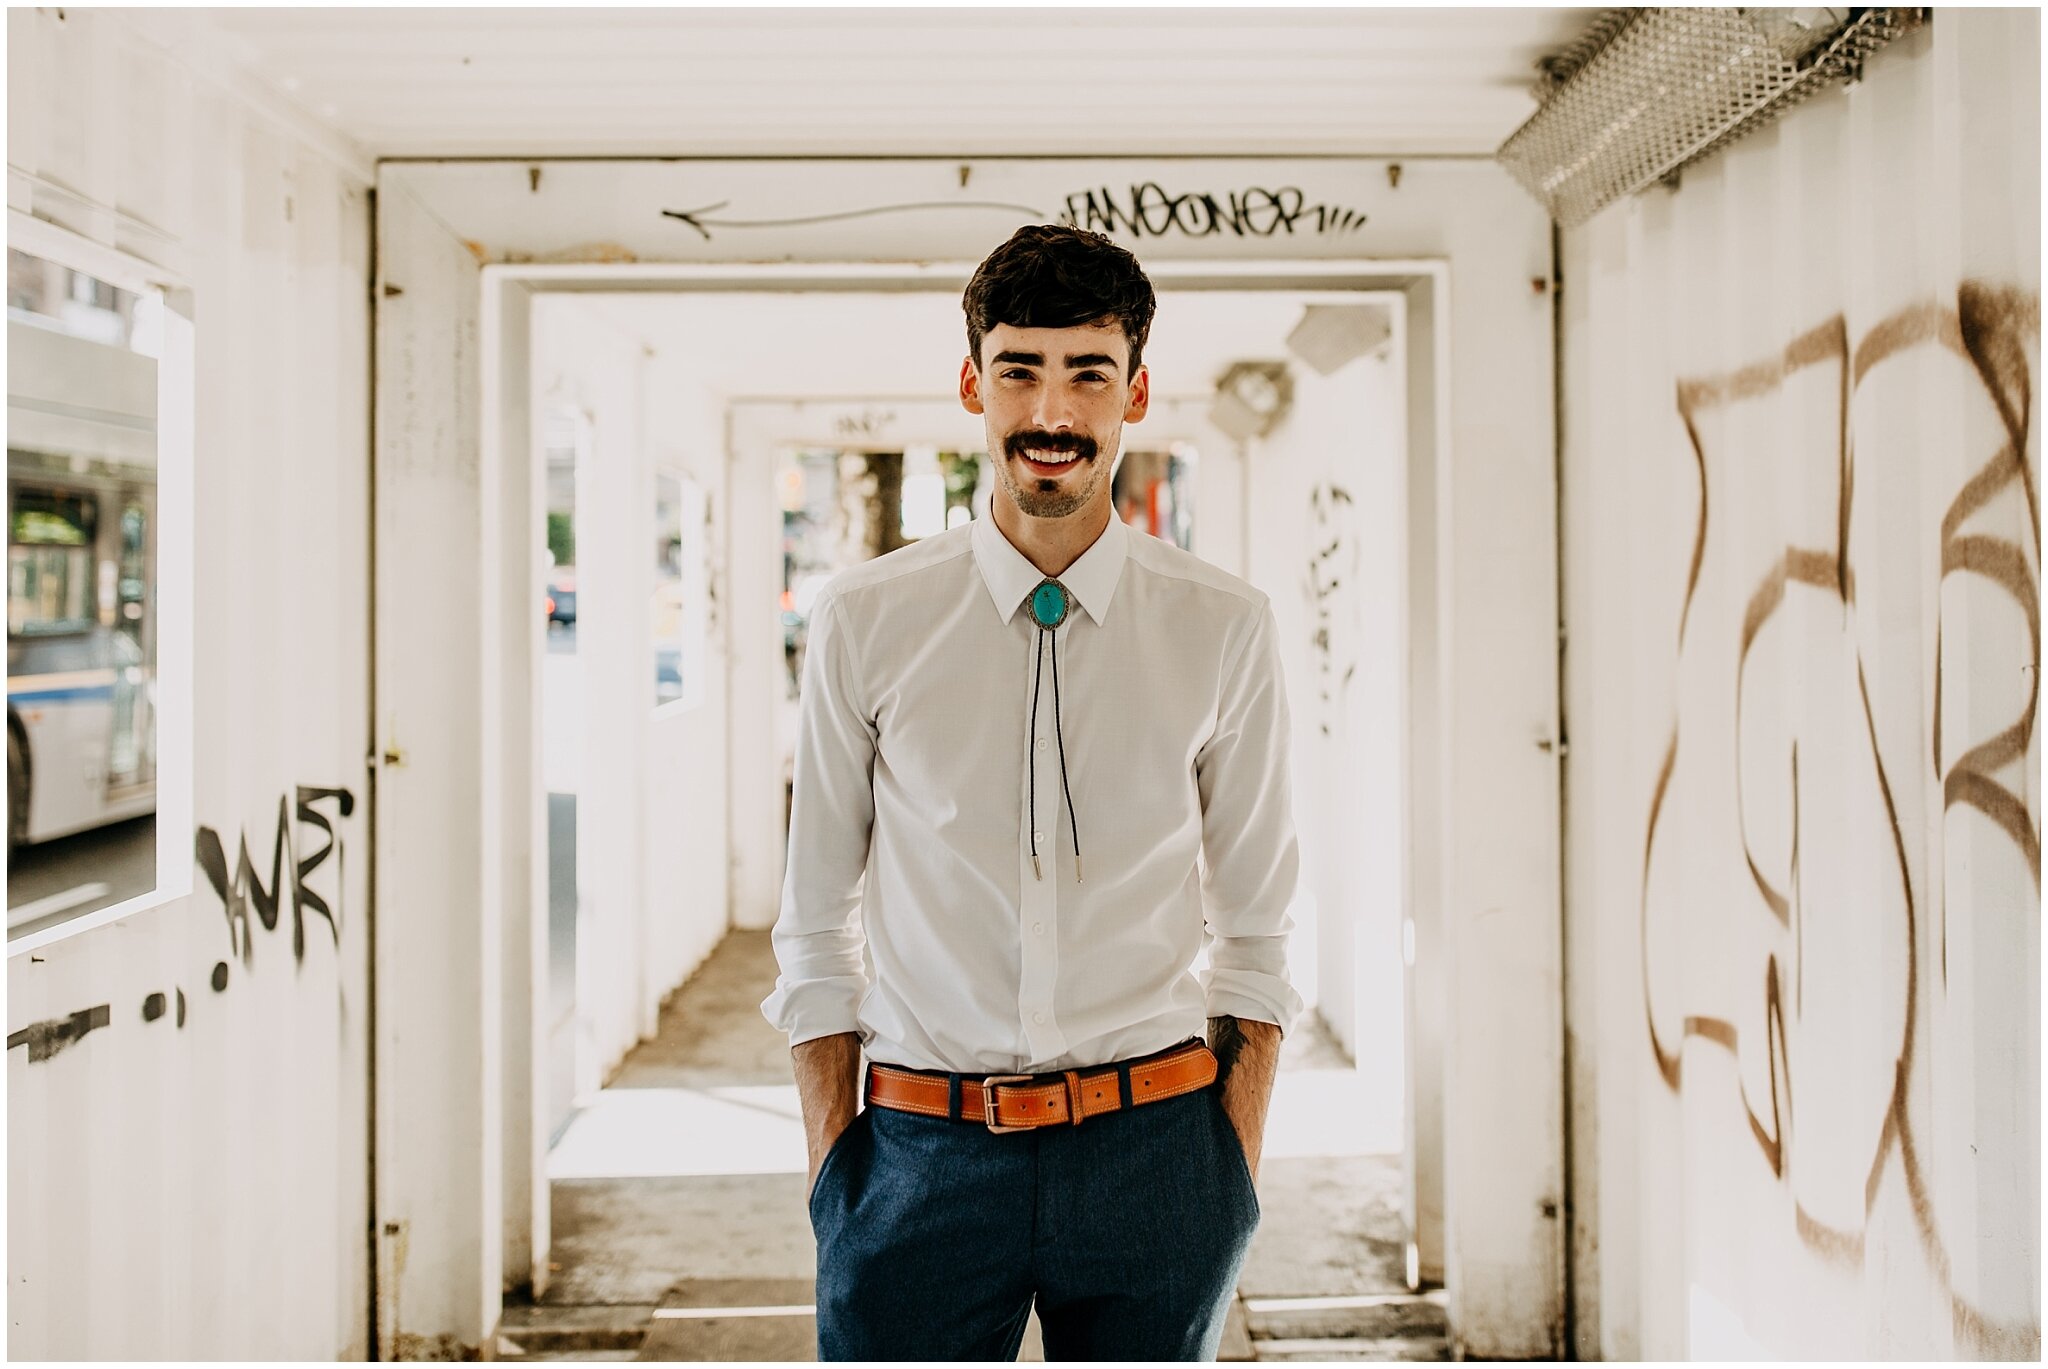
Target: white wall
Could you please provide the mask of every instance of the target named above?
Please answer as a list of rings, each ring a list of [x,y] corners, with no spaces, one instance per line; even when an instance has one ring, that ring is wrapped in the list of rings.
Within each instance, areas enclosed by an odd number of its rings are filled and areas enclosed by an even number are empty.
[[[578,647],[584,699],[578,818],[579,913],[578,1010],[589,1028],[588,1078],[607,1078],[634,1045],[655,1032],[661,1003],[708,955],[728,926],[725,670],[721,602],[708,615],[701,691],[655,715],[650,608],[654,587],[656,470],[686,473],[701,487],[711,519],[697,548],[704,582],[722,599],[725,451],[720,403],[684,368],[673,366],[632,331],[579,297],[541,295],[534,304],[534,394],[570,402],[591,419],[591,449],[578,475]]]
[[[728,407],[726,480],[731,535],[726,560],[728,593],[724,637],[732,699],[727,752],[733,925],[756,930],[771,928],[778,914],[786,865],[786,794],[780,760],[789,745],[786,654],[781,624],[770,610],[782,588],[781,514],[774,473],[790,423],[780,422],[790,406],[743,403]],[[813,433],[822,437],[830,432],[829,420],[820,420]]]
[[[1565,327],[1570,890],[1574,1039],[1598,1054],[1576,1121],[1582,1241],[1580,1347],[1613,1357],[2038,1357],[2040,1353],[2039,439],[2030,405],[2039,388],[2039,13],[1937,9],[1930,28],[1874,56],[1862,84],[1823,96],[1661,189],[1616,206],[1567,238]]]
[[[1399,350],[1405,339],[1393,338],[1380,354],[1356,359],[1326,378],[1297,360],[1293,364],[1294,405],[1284,422],[1253,445],[1249,459],[1252,527],[1251,580],[1271,596],[1290,696],[1297,817],[1304,859],[1298,922],[1314,922],[1315,954],[1311,994],[1336,1038],[1383,1087],[1390,1136],[1398,1137],[1405,1055],[1401,948],[1407,825],[1403,768],[1406,473]]]
[[[466,1353],[483,1343],[502,1306],[505,1132],[499,1110],[504,1062],[504,920],[487,898],[494,887],[485,814],[487,754],[484,644],[492,607],[484,555],[482,284],[479,263],[430,211],[380,169],[377,208],[374,470],[375,882],[375,1162],[379,1348],[403,1358]]]
[[[1445,693],[1441,683],[1443,641],[1443,485],[1437,459],[1450,413],[1442,388],[1446,367],[1440,353],[1446,323],[1435,309],[1419,307],[1435,289],[1434,282],[1416,282],[1405,291],[1404,418],[1407,442],[1406,621],[1408,727],[1404,747],[1408,786],[1404,951],[1404,1023],[1408,1065],[1404,1080],[1404,1216],[1411,1243],[1410,1282],[1441,1284],[1445,1274],[1444,1070],[1450,994],[1443,911],[1443,862],[1448,826],[1444,809]]]
[[[573,299],[541,296],[534,301],[532,374],[535,395],[568,402],[590,419],[590,446],[577,470],[577,656],[582,679],[583,746],[577,802],[578,946],[579,1081],[600,1079],[650,1030],[658,999],[647,1001],[640,966],[646,927],[641,745],[652,694],[652,663],[641,669],[647,630],[643,579],[651,576],[650,515],[637,491],[652,488],[642,453],[645,355],[639,341],[596,320]]]
[[[108,1024],[39,1061],[22,1046],[8,1051],[8,1352],[11,1358],[363,1358],[370,1328],[367,1165],[369,859],[367,741],[369,354],[367,169],[351,149],[274,117],[262,99],[143,44],[141,23],[88,9],[10,9],[8,14],[8,203],[188,275],[196,309],[195,814],[235,859],[245,838],[256,879],[267,885],[283,799],[293,859],[310,857],[326,838],[295,814],[299,786],[349,790],[351,816],[332,798],[315,805],[334,825],[340,849],[306,879],[336,911],[338,935],[308,906],[302,956],[294,956],[290,894],[271,930],[251,911],[247,961],[231,952],[222,900],[199,874],[193,896],[8,961],[8,1031],[106,1005]],[[152,1023],[141,1012],[151,992],[173,1005]],[[159,840],[192,851],[193,831],[160,831]]]
[[[530,386],[532,301],[525,288],[491,280],[481,287],[478,320],[482,385],[479,445],[483,557],[480,660],[499,663],[484,674],[524,686],[481,690],[478,710],[483,748],[481,906],[492,911],[502,958],[497,1008],[500,1041],[503,1277],[506,1287],[537,1298],[547,1292],[551,1207],[545,1156],[552,1127],[553,1014],[548,983],[551,834],[541,721],[544,692],[543,656],[548,626],[534,610],[546,591],[546,557],[525,530],[542,525],[546,500],[546,459],[507,459],[532,452],[545,423]]]
[[[644,753],[646,861],[644,891],[649,921],[643,983],[647,998],[656,1005],[683,983],[713,950],[731,924],[730,706],[726,622],[731,612],[727,548],[733,533],[724,403],[657,348],[646,371],[644,458],[650,467],[688,474],[702,494],[707,518],[684,553],[698,557],[692,571],[709,598],[699,624],[704,636],[698,684],[686,681],[686,702],[649,719]],[[639,538],[641,572],[651,575],[653,536]],[[651,654],[638,671],[651,693]],[[745,537],[776,536],[778,524],[767,531],[747,530]],[[641,507],[651,506],[651,475]]]

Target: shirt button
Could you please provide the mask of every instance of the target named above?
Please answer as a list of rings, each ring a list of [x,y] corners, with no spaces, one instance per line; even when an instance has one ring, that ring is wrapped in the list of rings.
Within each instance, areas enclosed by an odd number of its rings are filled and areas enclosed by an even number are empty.
[[[1033,1013],[1033,1020],[1035,1024],[1043,1025],[1045,1021],[1045,1014],[1041,1011]]]
[[[1041,751],[1045,750],[1047,746],[1047,742],[1043,737],[1037,740],[1037,749]]]
[[[1043,935],[1045,930],[1043,922],[1037,922],[1032,925],[1033,934]]]
[[[1033,832],[1034,842],[1042,843],[1046,840],[1042,832]]]

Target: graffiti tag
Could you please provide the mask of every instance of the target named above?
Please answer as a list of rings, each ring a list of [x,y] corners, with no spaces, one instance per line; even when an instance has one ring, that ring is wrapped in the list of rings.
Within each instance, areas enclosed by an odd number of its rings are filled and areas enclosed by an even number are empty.
[[[1067,195],[1060,223],[1112,235],[1120,233],[1136,238],[1176,235],[1195,238],[1223,236],[1266,238],[1298,234],[1339,235],[1357,232],[1368,220],[1363,211],[1325,203],[1311,203],[1299,187],[1285,186],[1274,189],[1254,186],[1219,194],[1204,192],[1170,193],[1155,181],[1133,183],[1123,195],[1108,187],[1092,188]]]
[[[344,845],[334,825],[334,817],[346,819],[354,813],[355,799],[348,789],[299,786],[296,791],[296,816],[299,826],[317,830],[319,847],[302,856],[289,819],[289,800],[281,796],[268,885],[257,875],[245,832],[240,839],[237,866],[231,878],[222,841],[216,829],[200,826],[195,839],[195,859],[224,907],[231,951],[248,967],[253,961],[251,912],[266,931],[276,930],[285,897],[284,876],[289,859],[294,958],[304,963],[304,917],[307,909],[326,920],[336,948],[340,943],[342,912],[338,893],[333,903],[309,886],[308,879],[331,855],[335,860],[338,888],[345,887]],[[35,1022],[8,1034],[8,1048],[27,1047],[29,1064],[41,1063],[111,1023],[111,1004],[99,1004],[62,1017]],[[172,1013],[171,1002],[162,991],[147,994],[140,1009],[143,1023],[152,1023]],[[229,963],[223,959],[213,965],[208,981],[216,994],[225,991],[229,983]],[[175,992],[175,1026],[183,1028],[187,1014],[187,997],[180,987]],[[319,806],[332,802],[333,816]]]

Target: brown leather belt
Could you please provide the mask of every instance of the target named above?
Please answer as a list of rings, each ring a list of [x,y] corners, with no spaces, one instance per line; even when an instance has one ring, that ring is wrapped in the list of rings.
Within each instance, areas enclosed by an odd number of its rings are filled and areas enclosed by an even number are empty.
[[[991,1132],[1003,1133],[1066,1124],[1077,1126],[1090,1117],[1179,1096],[1207,1087],[1217,1078],[1217,1059],[1206,1045],[1197,1039],[1181,1047],[1121,1064],[1042,1075],[993,1075],[982,1077],[916,1072],[873,1063],[868,1071],[867,1102],[873,1106],[986,1125]]]

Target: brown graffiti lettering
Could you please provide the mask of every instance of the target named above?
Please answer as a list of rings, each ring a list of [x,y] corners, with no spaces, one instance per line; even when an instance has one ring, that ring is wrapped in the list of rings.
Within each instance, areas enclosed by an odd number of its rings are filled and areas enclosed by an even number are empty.
[[[1855,449],[1850,417],[1854,395],[1883,362],[1916,347],[1938,347],[1967,363],[1996,412],[2005,441],[1957,490],[1941,519],[1939,580],[1962,574],[1987,582],[2017,605],[2025,619],[2030,663],[2025,701],[2008,723],[1946,764],[1941,730],[1942,624],[1937,610],[1930,757],[1944,811],[1964,806],[1983,814],[2025,859],[2038,903],[2041,869],[2036,815],[2000,773],[2030,750],[2037,716],[2040,652],[2038,503],[2026,454],[2031,422],[2030,340],[2039,345],[2039,298],[2016,290],[1971,282],[1959,288],[1953,307],[1934,301],[1886,317],[1851,346],[1844,318],[1835,317],[1793,339],[1778,355],[1723,374],[1679,381],[1675,400],[1699,486],[1697,523],[1678,622],[1678,651],[1699,628],[1693,614],[1705,559],[1713,469],[1700,420],[1709,411],[1771,394],[1808,368],[1834,368],[1836,497],[1832,545],[1786,545],[1745,601],[1732,688],[1736,827],[1748,872],[1763,909],[1793,936],[1798,968],[1791,1015],[1796,1022],[1804,1004],[1800,754],[1797,737],[1790,738],[1785,772],[1790,800],[1788,883],[1769,874],[1756,848],[1743,778],[1744,690],[1753,647],[1781,616],[1795,588],[1849,613],[1857,604],[1857,575],[1850,558],[1850,518],[1855,492]],[[1881,1176],[1896,1153],[1920,1240],[1953,1306],[1956,1335],[1978,1351],[2039,1357],[2040,1327],[1990,1319],[1956,1291],[1907,1104],[1914,1070],[1920,986],[1919,917],[1894,779],[1903,758],[1884,754],[1861,647],[1855,658],[1857,724],[1852,728],[1891,839],[1886,883],[1903,913],[1902,1022],[1883,1108],[1872,1116],[1871,1156],[1863,1186],[1865,1218],[1876,1204]],[[1789,1178],[1795,1088],[1779,959],[1765,960],[1762,1042],[1770,1098],[1762,1107],[1737,1083],[1751,1132],[1774,1176]],[[1652,873],[1675,776],[1689,760],[1679,720],[1673,721],[1649,800],[1639,897],[1644,1011],[1650,1049],[1660,1076],[1674,1092],[1681,1087],[1682,1054],[1660,1031],[1651,970]],[[1794,1199],[1794,1222],[1802,1241],[1825,1258],[1854,1264],[1863,1258],[1865,1233],[1822,1223]],[[2023,496],[2028,533],[2019,538],[1972,528],[1971,518],[2016,485]],[[1681,1033],[1740,1055],[1744,1034],[1725,1018],[1687,1014]],[[1946,984],[1946,906],[1939,879],[1929,895],[1941,910],[1942,979]],[[1702,754],[1699,765],[1723,764],[1722,756]]]

